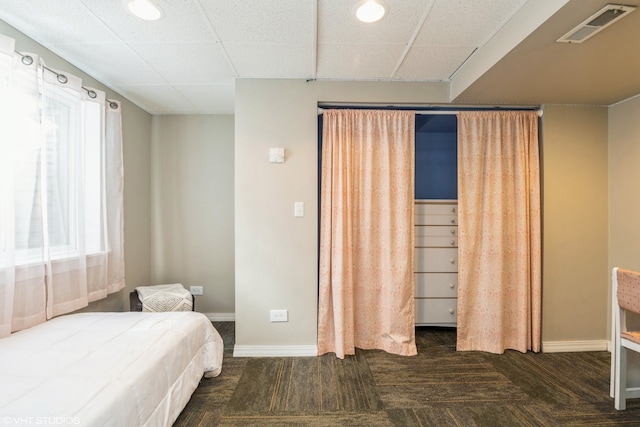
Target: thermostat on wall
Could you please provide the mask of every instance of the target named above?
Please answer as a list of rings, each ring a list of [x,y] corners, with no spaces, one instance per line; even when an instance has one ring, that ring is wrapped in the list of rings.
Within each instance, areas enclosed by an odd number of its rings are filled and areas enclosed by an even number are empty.
[[[270,148],[269,157],[269,161],[272,163],[284,163],[285,157],[285,149],[276,147],[274,148]]]

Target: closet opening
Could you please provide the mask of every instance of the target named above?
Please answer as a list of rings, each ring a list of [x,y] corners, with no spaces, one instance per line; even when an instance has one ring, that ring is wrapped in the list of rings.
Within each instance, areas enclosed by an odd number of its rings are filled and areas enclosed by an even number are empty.
[[[505,350],[491,346],[496,340],[475,331],[480,320],[489,323],[494,319],[474,319],[482,314],[481,310],[462,310],[477,301],[492,301],[485,295],[495,292],[496,284],[491,271],[505,271],[505,279],[497,283],[506,296],[514,283],[521,292],[493,311],[518,320],[517,349],[539,351],[539,159],[538,130],[541,113],[535,108],[466,108],[417,111],[413,108],[331,106],[324,117],[320,109],[318,119],[318,265],[319,317],[347,324],[339,331],[332,322],[319,323],[319,338],[331,341],[335,331],[349,338],[357,327],[368,333],[361,325],[398,324],[397,315],[381,318],[390,311],[384,305],[390,295],[403,304],[390,310],[406,319],[404,325],[455,327],[463,349],[487,348],[497,353]],[[350,325],[339,316],[347,309],[350,316],[358,305],[372,308],[373,320],[365,322],[359,317]],[[484,238],[488,230],[510,240],[507,252],[495,240]],[[460,215],[465,239],[458,245],[458,198],[463,209]],[[511,329],[498,322],[491,334],[511,333]],[[407,308],[407,301],[415,301],[415,317]],[[414,293],[407,297],[408,282],[414,283]],[[518,174],[494,173],[502,170],[527,172]],[[501,155],[503,147],[518,155]],[[465,263],[458,269],[458,252]],[[459,272],[461,277],[460,294],[457,289]],[[488,269],[476,269],[477,265],[492,266]],[[535,295],[530,301],[520,296]],[[532,312],[531,318],[519,314]],[[469,343],[469,336],[477,340]]]

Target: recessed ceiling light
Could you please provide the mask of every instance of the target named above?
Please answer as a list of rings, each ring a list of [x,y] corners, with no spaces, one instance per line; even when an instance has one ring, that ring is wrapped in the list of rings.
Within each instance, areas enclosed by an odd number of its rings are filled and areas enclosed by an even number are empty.
[[[127,6],[130,12],[134,15],[142,19],[147,20],[157,20],[161,18],[163,14],[161,10],[150,0],[131,0],[127,2]]]
[[[380,3],[375,0],[367,0],[356,7],[356,17],[361,21],[366,23],[370,23],[375,22],[381,19],[385,14],[385,7]]]

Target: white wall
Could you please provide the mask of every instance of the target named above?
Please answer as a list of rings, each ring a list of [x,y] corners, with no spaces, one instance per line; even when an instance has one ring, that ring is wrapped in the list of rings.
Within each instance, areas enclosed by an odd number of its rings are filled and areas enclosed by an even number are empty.
[[[153,117],[152,178],[153,193],[152,226],[152,284],[181,283],[188,289],[190,285],[202,285],[205,295],[196,297],[196,310],[208,314],[210,318],[217,320],[232,320],[235,309],[234,290],[234,181],[233,177],[234,161],[234,119],[232,115],[161,115]]]

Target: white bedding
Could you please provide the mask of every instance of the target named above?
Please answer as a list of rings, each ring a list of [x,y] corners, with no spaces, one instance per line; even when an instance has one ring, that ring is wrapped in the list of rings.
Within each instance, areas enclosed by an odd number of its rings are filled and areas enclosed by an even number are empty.
[[[121,426],[171,426],[192,395],[203,375],[208,377],[217,376],[221,370],[223,351],[222,339],[205,315],[195,312],[147,313],[142,312],[119,313],[83,313],[62,316],[0,340],[0,425],[36,424],[44,425]]]

